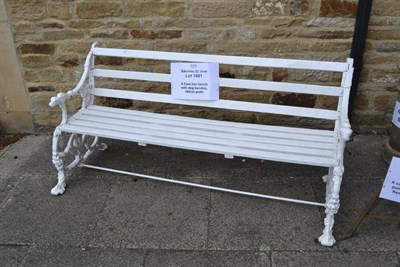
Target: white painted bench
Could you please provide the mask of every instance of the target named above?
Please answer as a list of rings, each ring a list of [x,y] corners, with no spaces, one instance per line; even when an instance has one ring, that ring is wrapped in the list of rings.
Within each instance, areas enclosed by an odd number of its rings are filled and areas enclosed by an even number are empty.
[[[58,171],[58,184],[50,191],[54,196],[65,192],[67,172],[76,166],[121,173],[140,177],[265,198],[282,200],[325,207],[326,217],[324,221],[325,227],[319,240],[322,245],[332,246],[335,242],[332,232],[334,217],[339,207],[339,194],[343,171],[343,155],[346,142],[352,133],[347,115],[347,108],[353,70],[351,58],[346,63],[266,58],[213,55],[101,48],[94,43],[88,55],[84,67],[84,72],[80,81],[74,89],[66,93],[60,93],[51,99],[50,106],[60,105],[62,112],[62,122],[54,131],[52,160]],[[97,143],[100,137],[136,142],[140,145],[148,144],[222,154],[229,158],[236,156],[249,158],[326,167],[330,170],[323,179],[326,183],[326,203],[320,203],[252,193],[203,185],[90,165],[84,163],[95,148],[103,149],[107,146]],[[220,87],[237,88],[331,96],[338,98],[337,110],[331,110],[227,100],[207,101],[173,99],[169,94],[148,93],[135,91],[100,88],[96,87],[94,82],[96,77],[171,83],[171,74],[99,69],[94,66],[95,56],[102,56],[157,60],[172,62],[206,62],[232,65],[313,70],[342,73],[342,82],[340,87],[240,79],[220,78]],[[203,119],[100,106],[94,104],[94,97],[105,97],[176,104],[285,115],[330,120],[334,123],[334,130],[323,130],[243,123]],[[65,100],[79,93],[83,99],[82,108],[75,114],[68,118]],[[69,140],[64,150],[60,150],[60,137],[62,133],[70,134]],[[68,166],[64,161],[64,157],[68,152],[76,157]]]

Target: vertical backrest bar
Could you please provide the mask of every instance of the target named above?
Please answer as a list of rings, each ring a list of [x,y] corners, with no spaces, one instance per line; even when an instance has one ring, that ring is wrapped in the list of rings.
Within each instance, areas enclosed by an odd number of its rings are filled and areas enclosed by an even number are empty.
[[[340,110],[342,118],[344,116],[345,116],[347,120],[348,112],[349,98],[350,94],[350,90],[352,82],[353,72],[354,68],[353,67],[353,59],[348,57],[347,62],[349,66],[347,71],[343,73],[342,79],[341,86],[343,89],[343,97],[341,105],[341,110]]]

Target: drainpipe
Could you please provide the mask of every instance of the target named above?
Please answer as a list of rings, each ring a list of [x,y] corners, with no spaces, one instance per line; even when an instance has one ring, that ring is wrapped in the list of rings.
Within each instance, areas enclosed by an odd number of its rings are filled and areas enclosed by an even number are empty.
[[[350,121],[352,120],[353,110],[354,105],[355,101],[361,72],[363,64],[363,58],[366,41],[371,10],[372,0],[358,0],[357,14],[352,44],[351,50],[350,57],[354,59],[354,70],[352,84],[350,93],[349,104],[349,117]]]

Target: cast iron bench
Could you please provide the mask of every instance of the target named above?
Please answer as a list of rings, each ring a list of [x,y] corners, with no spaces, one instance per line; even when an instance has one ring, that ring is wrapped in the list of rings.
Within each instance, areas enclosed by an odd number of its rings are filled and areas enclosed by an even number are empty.
[[[84,72],[77,86],[66,93],[60,93],[51,99],[50,106],[60,105],[62,112],[62,121],[53,134],[52,159],[58,171],[58,183],[50,192],[54,195],[64,194],[67,173],[76,166],[120,173],[158,180],[247,195],[313,205],[325,207],[326,217],[324,221],[325,226],[319,240],[322,245],[332,246],[335,242],[332,232],[334,217],[339,207],[339,194],[343,171],[343,156],[346,142],[352,133],[347,114],[349,95],[353,71],[353,60],[349,58],[346,62],[335,62],[213,55],[104,48],[99,47],[94,42],[84,65]],[[227,158],[240,157],[326,167],[330,171],[322,178],[326,184],[326,202],[322,203],[272,196],[197,184],[85,164],[84,162],[95,149],[105,149],[107,145],[98,143],[99,137],[135,142],[142,146],[147,144],[221,154]],[[227,78],[221,78],[219,82],[221,87],[261,90],[337,97],[338,101],[337,110],[332,110],[228,100],[205,101],[199,100],[180,100],[172,98],[169,94],[150,93],[131,90],[119,90],[96,87],[94,82],[96,77],[171,83],[171,73],[156,73],[95,68],[94,61],[96,56],[157,60],[172,62],[202,62],[257,67],[299,69],[342,73],[341,87],[316,85]],[[165,103],[274,114],[329,120],[334,124],[334,130],[313,129],[255,124],[203,119],[94,105],[94,97],[117,98]],[[82,108],[75,114],[68,117],[65,100],[79,93],[83,99]],[[65,148],[60,150],[60,138],[63,132],[70,135]],[[63,161],[68,153],[76,158],[68,165]]]

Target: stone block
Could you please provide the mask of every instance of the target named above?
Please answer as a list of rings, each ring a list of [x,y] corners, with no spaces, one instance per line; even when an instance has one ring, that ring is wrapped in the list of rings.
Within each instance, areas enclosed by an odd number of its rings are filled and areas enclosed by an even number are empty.
[[[47,12],[50,17],[52,17],[63,20],[71,19],[72,17],[72,5],[69,3],[49,3],[47,6]]]
[[[103,22],[95,20],[88,20],[84,19],[86,20],[77,20],[71,21],[68,23],[69,27],[77,29],[85,29],[100,28],[104,25]]]
[[[154,17],[158,16],[163,17],[175,17],[173,18],[183,17],[185,13],[185,2],[172,1],[168,2],[151,1],[141,2],[135,2],[131,1],[127,2],[124,10],[124,16],[137,17]]]
[[[30,86],[29,85],[28,90],[30,93],[37,92],[43,92],[41,91],[47,92],[51,92],[55,91],[55,88],[52,86],[38,85],[40,86]]]
[[[345,39],[352,38],[353,36],[353,29],[349,30],[344,30],[334,29],[332,30],[303,30],[296,34],[297,36],[305,38],[309,38],[328,39]]]
[[[120,16],[122,13],[121,5],[117,2],[81,2],[83,3],[78,3],[76,9],[77,16],[82,19],[90,19],[110,17]]]
[[[41,6],[35,6],[23,4],[19,5],[17,4],[13,4],[9,6],[9,10],[12,20],[16,21],[25,20],[32,21],[36,21],[42,19],[46,17],[46,12],[45,7]]]
[[[373,11],[371,11],[373,15],[382,16],[392,16],[396,17],[400,16],[400,2],[395,0],[381,0],[377,1],[373,1],[372,10]]]
[[[287,94],[281,93],[277,93],[273,95],[271,102],[274,104],[285,105],[303,107],[313,107],[315,106],[316,96],[307,94],[301,94],[291,93]]]
[[[90,32],[90,36],[96,38],[105,38],[122,39],[127,39],[128,35],[128,33],[126,30],[114,29],[109,29],[107,30],[100,30],[92,31]]]
[[[104,65],[123,65],[123,59],[118,57],[106,57],[100,56],[102,57],[96,57],[95,60],[95,65],[99,65],[97,64]]]
[[[370,98],[367,94],[367,93],[362,92],[358,92],[357,96],[356,94],[356,99],[354,105],[354,109],[359,110],[368,110],[369,108],[369,98]]]
[[[393,111],[396,100],[397,93],[393,93],[395,94],[387,94],[377,95],[374,100],[374,104],[375,110],[380,111],[388,112],[392,112]]]
[[[230,1],[201,2],[196,2],[192,4],[190,12],[191,16],[198,18],[212,18],[231,17],[242,18],[247,17],[251,17],[252,13],[251,9],[252,5],[251,1],[238,0],[234,2]]]
[[[64,54],[55,60],[56,63],[64,67],[70,68],[68,67],[74,67],[80,65],[81,65],[81,61],[78,55]],[[83,62],[82,63],[83,65]]]
[[[48,40],[55,41],[69,39],[79,39],[83,38],[83,33],[80,31],[66,30],[62,30],[64,31],[56,31],[44,32],[43,35],[44,40]]]
[[[20,46],[19,48],[22,54],[47,54],[51,55],[54,54],[55,50],[55,45],[53,44],[43,43],[45,44],[31,43],[25,43],[21,45]]]
[[[51,56],[47,55],[25,55],[21,57],[21,61],[24,67],[33,68],[40,68],[49,67],[51,63]]]
[[[162,51],[183,52],[200,52],[204,53],[207,52],[207,41],[195,40],[197,41],[184,41],[178,40],[180,41],[170,40],[161,40],[155,43],[155,49],[158,50]]]
[[[376,44],[375,48],[377,52],[384,52],[388,53],[395,52],[400,52],[400,42],[392,42],[388,41],[390,42],[380,42]]]
[[[268,28],[266,28],[262,30],[261,37],[264,38],[274,38],[278,37],[281,38],[285,38],[291,35],[293,31],[280,28],[282,29],[278,29],[272,28],[274,29]]]
[[[376,28],[372,28],[374,29],[370,29],[368,32],[367,38],[370,40],[399,40],[400,38],[400,31],[391,29],[383,30],[385,29]]]
[[[320,12],[320,16],[334,17],[335,16],[355,16],[357,12],[357,2],[352,0],[322,0],[321,3]]]
[[[99,104],[104,106],[117,108],[121,108],[125,109],[131,107],[133,104],[132,100],[127,99],[109,98],[103,97],[99,97],[97,101]]]
[[[146,30],[133,30],[132,29],[131,34],[133,38],[150,39],[174,39],[182,37],[182,31],[180,30],[162,30],[158,31]]]
[[[289,74],[288,69],[282,68],[274,68],[272,72],[272,80],[278,82],[287,81]]]
[[[251,12],[258,16],[282,15],[301,15],[307,12],[309,8],[309,1],[305,0],[290,1],[286,0],[256,0]]]
[[[49,28],[57,29],[61,29],[65,28],[65,27],[64,23],[58,22],[59,21],[55,21],[53,22],[45,22],[38,24],[38,26],[46,29]]]

